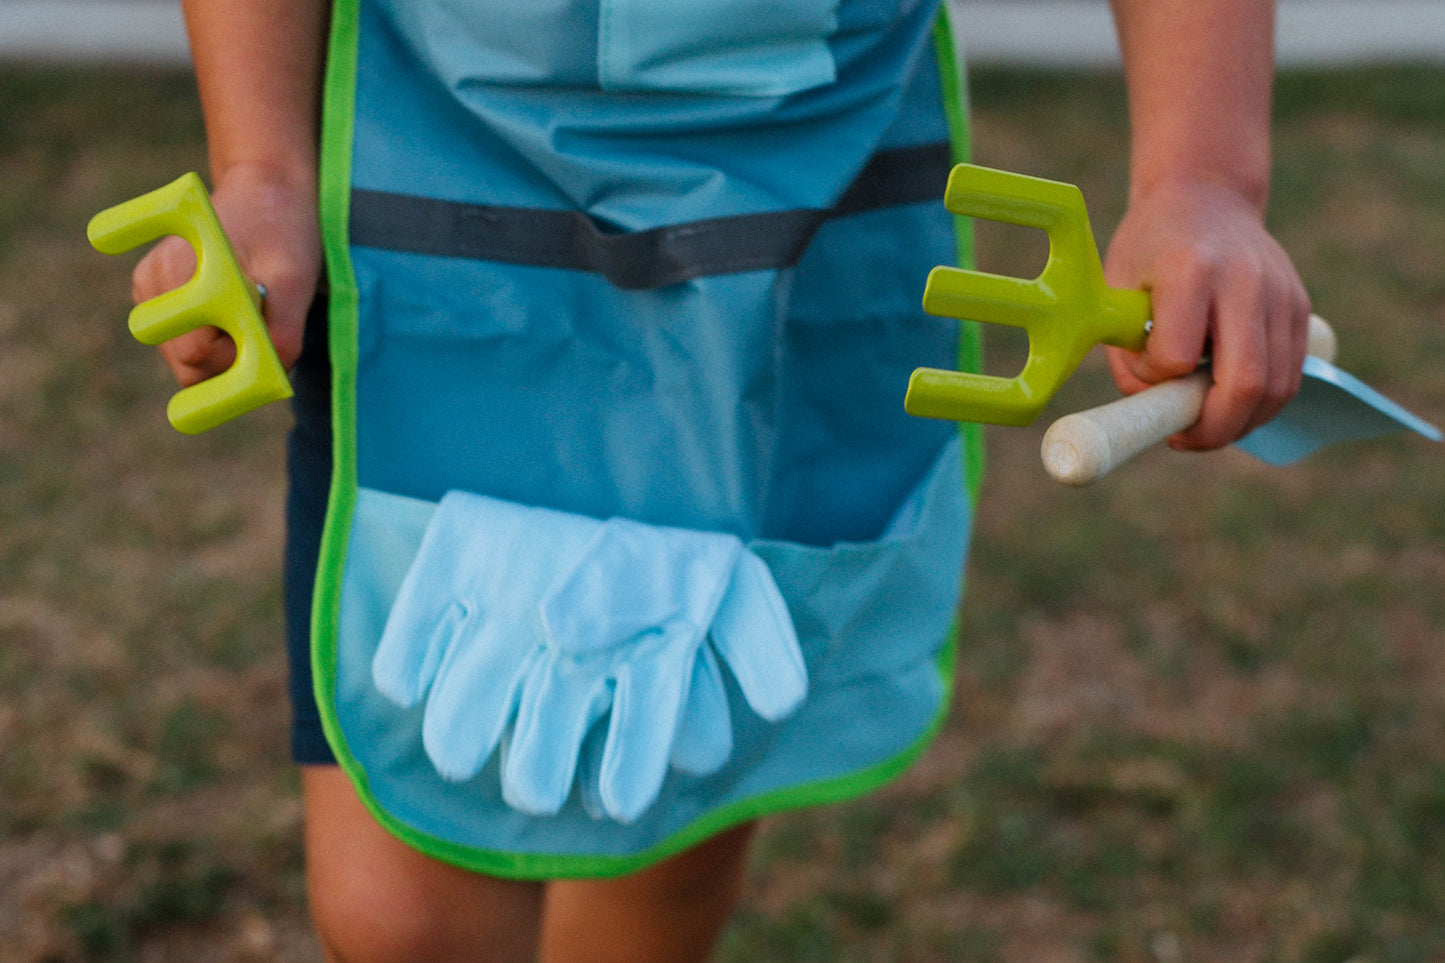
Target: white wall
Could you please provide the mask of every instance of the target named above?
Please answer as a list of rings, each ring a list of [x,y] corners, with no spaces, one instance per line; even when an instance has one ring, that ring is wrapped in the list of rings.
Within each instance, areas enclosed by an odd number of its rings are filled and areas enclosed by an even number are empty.
[[[1323,67],[1355,64],[1420,62],[1445,65],[1445,0],[1278,0],[1277,59],[1281,67]],[[1119,60],[1106,0],[951,0],[966,57],[974,64],[1007,64],[1040,66],[1113,67]]]
[[[0,0],[0,61],[61,62],[145,62],[184,65],[189,59],[177,0]],[[1279,0],[1278,54],[1284,67],[1407,62],[1445,63],[1445,0]],[[1117,64],[1117,52],[1105,0],[951,0],[967,60],[975,64],[1014,64],[1047,67],[1111,67]]]

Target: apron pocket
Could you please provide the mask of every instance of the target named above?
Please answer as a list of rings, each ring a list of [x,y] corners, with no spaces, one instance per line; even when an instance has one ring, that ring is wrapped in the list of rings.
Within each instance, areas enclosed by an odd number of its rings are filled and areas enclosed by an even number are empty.
[[[437,504],[365,489],[357,493],[335,650],[318,653],[318,672],[329,737],[366,797],[391,827],[423,850],[480,870],[526,875],[599,874],[596,860],[645,851],[711,813],[791,792],[852,795],[878,764],[908,751],[937,719],[944,681],[935,662],[956,608],[970,517],[957,441],[947,444],[880,539],[821,548],[780,541],[754,541],[749,547],[768,564],[778,588],[786,595],[807,666],[809,696],[789,719],[775,723],[753,714],[735,679],[728,678],[722,696],[732,720],[732,751],[723,768],[708,776],[674,764],[657,802],[631,823],[595,818],[585,790],[553,816],[541,818],[518,811],[504,801],[501,754],[494,754],[482,771],[462,783],[443,779],[423,748],[424,705],[403,708],[378,692],[372,670],[379,640],[437,511]]]
[[[788,601],[811,677],[821,689],[863,676],[884,675],[932,658],[947,639],[958,606],[971,524],[971,510],[965,489],[960,441],[956,437],[945,444],[929,472],[899,508],[882,537],[874,541],[842,542],[823,548],[787,541],[755,541],[751,546],[768,564]]]

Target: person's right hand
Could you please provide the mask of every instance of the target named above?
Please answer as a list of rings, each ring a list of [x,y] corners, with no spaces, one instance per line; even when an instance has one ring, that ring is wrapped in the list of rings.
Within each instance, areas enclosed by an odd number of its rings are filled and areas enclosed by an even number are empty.
[[[320,277],[321,253],[315,180],[310,176],[290,178],[269,171],[231,168],[219,178],[211,200],[243,271],[267,292],[261,310],[280,362],[289,371],[300,353],[305,320]],[[194,330],[160,345],[161,354],[179,383],[185,388],[226,371],[235,360],[235,346],[230,337],[212,326]],[[188,282],[195,272],[195,256],[188,242],[173,235],[162,240],[138,264],[133,274],[133,299],[138,304]]]
[[[1230,444],[1275,416],[1296,393],[1301,383],[1310,308],[1309,298],[1287,254],[1265,229],[1262,208],[1238,191],[1210,180],[1181,178],[1134,197],[1112,241],[1104,267],[1112,285],[1151,291],[1155,327],[1143,352],[1108,349],[1109,362],[1118,387],[1127,394],[1194,372],[1207,352],[1212,354],[1211,382],[1197,423],[1170,440],[1180,450],[1208,450]]]

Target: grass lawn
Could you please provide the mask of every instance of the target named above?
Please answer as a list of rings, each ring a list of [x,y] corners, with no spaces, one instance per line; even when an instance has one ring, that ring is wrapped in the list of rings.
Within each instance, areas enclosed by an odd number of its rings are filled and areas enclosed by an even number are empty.
[[[1404,436],[1329,450],[1292,469],[1270,469],[1234,451],[1198,457],[1154,450],[1092,489],[1064,489],[1045,477],[1036,455],[1046,418],[1037,427],[995,430],[972,560],[954,715],[936,746],[901,780],[862,802],[774,819],[760,839],[747,900],[720,954],[724,960],[1262,961],[1407,963],[1445,959],[1445,482],[1440,447]],[[0,623],[0,961],[316,961],[304,911],[297,780],[288,760],[279,583],[285,406],[273,406],[198,438],[174,434],[162,415],[172,388],[154,353],[132,342],[123,327],[132,258],[103,258],[83,241],[89,215],[205,164],[192,85],[176,74],[6,71],[0,73]],[[1341,339],[1340,363],[1436,423],[1445,416],[1445,71],[1390,70],[1285,77],[1280,84],[1273,225]],[[1123,210],[1125,129],[1121,87],[1114,78],[992,72],[974,78],[976,157],[982,163],[1080,183],[1103,240]],[[996,271],[1027,271],[1041,256],[1028,232],[980,226],[980,261]],[[1093,358],[1056,401],[1054,415],[1113,397],[1103,365]],[[1016,344],[991,345],[1006,364]]]

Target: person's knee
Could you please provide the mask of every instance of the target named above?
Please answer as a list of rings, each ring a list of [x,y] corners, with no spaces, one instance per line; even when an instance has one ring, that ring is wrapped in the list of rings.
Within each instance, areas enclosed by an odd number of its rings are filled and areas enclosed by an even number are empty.
[[[614,879],[558,881],[549,885],[540,959],[554,963],[562,961],[627,961],[693,961],[706,958],[732,913],[741,891],[753,827],[749,824],[725,832],[685,852],[639,872]]]
[[[391,963],[395,961],[529,961],[534,958],[541,911],[541,884],[508,881],[471,873],[427,857],[389,834],[373,820],[338,773],[309,769],[303,776],[307,809],[308,889],[314,926],[331,963]]]
[[[435,878],[373,872],[329,872],[320,880],[313,874],[310,896],[313,924],[332,963],[412,963],[422,960],[440,962],[456,960],[508,963],[535,959],[540,899],[532,886],[481,877],[469,877],[439,887]]]
[[[448,921],[435,914],[435,907],[388,886],[385,890],[368,880],[337,874],[322,885],[313,884],[310,893],[312,920],[331,963],[398,963],[426,959],[443,959],[443,938],[448,929]]]

